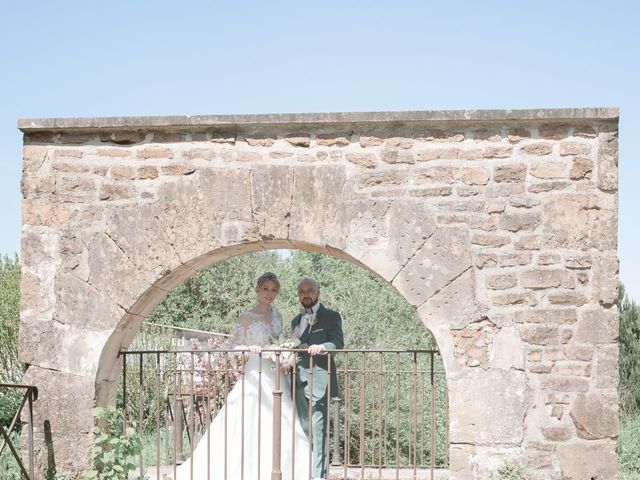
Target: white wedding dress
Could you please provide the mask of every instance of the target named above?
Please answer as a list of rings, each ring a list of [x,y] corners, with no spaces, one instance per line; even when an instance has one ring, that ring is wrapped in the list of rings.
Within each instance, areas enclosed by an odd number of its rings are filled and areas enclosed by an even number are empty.
[[[260,354],[250,354],[242,375],[229,393],[226,403],[213,420],[193,451],[193,455],[177,468],[176,480],[271,480],[273,453],[273,411],[275,383],[275,364],[269,357],[269,353],[262,353],[262,373],[260,374]],[[309,480],[309,443],[297,419],[293,419],[293,404],[290,391],[290,380],[280,372],[281,408],[281,468],[283,480]],[[274,309],[270,323],[265,322],[263,316],[248,312],[242,313],[233,331],[230,347],[258,345],[263,347],[269,344],[269,337],[279,337],[283,332],[281,313]],[[225,437],[226,441],[226,460],[225,455]]]

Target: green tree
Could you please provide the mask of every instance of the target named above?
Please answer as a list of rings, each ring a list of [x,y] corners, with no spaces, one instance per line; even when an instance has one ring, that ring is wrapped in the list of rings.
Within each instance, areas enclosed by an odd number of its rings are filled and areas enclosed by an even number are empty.
[[[619,369],[622,413],[626,416],[636,416],[640,414],[640,306],[630,299],[626,293],[623,285],[620,285],[617,303],[620,313],[619,340]]]

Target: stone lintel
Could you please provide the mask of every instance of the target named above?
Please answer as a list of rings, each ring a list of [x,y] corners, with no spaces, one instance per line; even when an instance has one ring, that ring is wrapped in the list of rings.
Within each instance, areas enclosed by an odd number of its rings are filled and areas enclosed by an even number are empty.
[[[17,124],[18,128],[25,133],[45,131],[74,132],[102,132],[115,130],[120,131],[156,129],[169,130],[196,130],[200,128],[279,127],[287,126],[296,127],[326,125],[345,127],[358,125],[449,124],[495,123],[502,122],[532,122],[561,123],[569,121],[585,120],[618,121],[619,109],[615,107],[599,108],[529,109],[459,110],[384,112],[345,112],[224,115],[105,117],[20,119]]]

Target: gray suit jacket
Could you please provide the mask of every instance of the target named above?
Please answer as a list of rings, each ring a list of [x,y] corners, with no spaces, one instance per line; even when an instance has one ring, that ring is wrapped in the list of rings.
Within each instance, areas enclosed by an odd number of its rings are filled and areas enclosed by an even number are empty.
[[[312,327],[308,327],[300,336],[301,343],[309,345],[316,344],[323,344],[327,350],[343,349],[344,345],[343,339],[342,320],[339,313],[326,308],[320,303],[316,317],[316,322]],[[329,380],[328,370],[329,366],[328,355],[314,355],[313,360],[313,396],[320,399],[325,394]],[[299,354],[298,365],[298,381],[307,382],[309,377],[310,356],[305,352]],[[334,358],[331,357],[331,387],[330,398],[340,395]],[[291,322],[292,330],[298,326],[302,317],[299,313]]]

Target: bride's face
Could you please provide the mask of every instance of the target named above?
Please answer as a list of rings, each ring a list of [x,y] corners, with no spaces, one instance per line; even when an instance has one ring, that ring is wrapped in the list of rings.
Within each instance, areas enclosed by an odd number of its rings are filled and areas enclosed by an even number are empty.
[[[271,305],[276,298],[279,292],[277,284],[271,280],[267,280],[260,285],[257,289],[258,302],[262,304]]]

